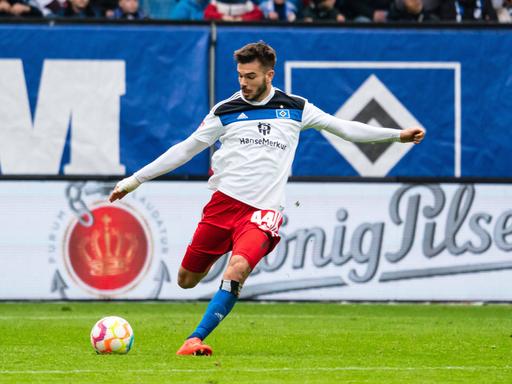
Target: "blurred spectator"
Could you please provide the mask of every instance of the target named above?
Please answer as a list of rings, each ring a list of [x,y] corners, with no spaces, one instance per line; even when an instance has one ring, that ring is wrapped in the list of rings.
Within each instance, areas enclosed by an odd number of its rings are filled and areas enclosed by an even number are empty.
[[[511,23],[512,21],[512,0],[493,0],[493,6],[497,14],[498,20],[499,22],[504,23]]]
[[[434,21],[438,21],[439,17],[433,13],[425,9],[424,5],[423,0],[395,0],[391,5],[388,15],[387,19],[390,21],[409,21],[413,22]]]
[[[303,13],[303,20],[307,22],[322,21],[328,21],[345,22],[346,20],[345,16],[336,8],[336,0],[314,0],[309,2],[308,6],[304,8]]]
[[[10,3],[6,0],[0,0],[0,17],[6,17],[10,16],[10,11],[11,7]]]
[[[442,0],[422,0],[423,8],[424,10],[429,12],[430,13],[438,15],[439,13],[440,3],[441,5]],[[405,8],[405,4],[406,0],[393,0],[392,2],[392,6],[394,5],[397,9],[401,11]]]
[[[91,6],[88,0],[67,0],[62,9],[60,10],[58,15],[62,17],[73,18],[96,18],[101,17],[101,13],[96,8]]]
[[[41,17],[43,16],[42,12],[38,8],[37,4],[27,0],[0,0],[0,17]]]
[[[204,15],[204,20],[238,21],[258,21],[263,19],[263,12],[250,0],[211,0],[205,10]]]
[[[65,2],[65,0],[34,0],[34,4],[37,4],[38,9],[41,11],[43,16],[45,17],[54,16],[58,15],[59,12]]]
[[[209,0],[180,0],[175,7],[171,10],[170,19],[177,20],[204,20],[204,13],[205,9],[209,2]]]
[[[267,0],[262,2],[259,6],[262,11],[264,15],[265,19],[269,20],[278,21],[285,21],[292,22],[296,20],[297,16],[297,7],[291,2],[287,0]]]
[[[431,12],[432,13],[437,13],[439,10],[440,5],[443,0],[422,0],[423,4],[423,8],[427,11]],[[398,4],[399,3],[403,3],[404,0],[396,0]]]
[[[442,20],[447,20],[459,22],[466,21],[497,21],[497,15],[491,0],[444,0],[441,5],[440,12]]]
[[[114,9],[113,14],[111,18],[115,19],[134,20],[147,19],[146,15],[139,8],[139,0],[119,0],[118,7]]]
[[[347,0],[347,16],[357,22],[385,22],[387,19],[387,14],[389,9],[391,5],[391,0]]]
[[[118,0],[90,0],[90,6],[101,16],[109,18],[114,18],[114,13],[115,9],[117,9],[119,5]]]
[[[181,1],[175,0],[139,0],[140,4],[141,4],[140,9],[142,9],[146,15],[152,19],[156,19],[169,20],[171,14],[173,10]],[[204,15],[203,13],[200,20],[204,20]],[[208,1],[210,0],[203,0]]]

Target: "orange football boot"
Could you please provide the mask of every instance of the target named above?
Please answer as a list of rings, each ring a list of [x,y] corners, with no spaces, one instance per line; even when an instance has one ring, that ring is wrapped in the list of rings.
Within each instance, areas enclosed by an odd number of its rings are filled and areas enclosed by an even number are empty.
[[[184,355],[205,356],[211,356],[213,352],[211,347],[202,343],[202,340],[196,337],[187,339],[181,347],[176,353],[178,355]]]

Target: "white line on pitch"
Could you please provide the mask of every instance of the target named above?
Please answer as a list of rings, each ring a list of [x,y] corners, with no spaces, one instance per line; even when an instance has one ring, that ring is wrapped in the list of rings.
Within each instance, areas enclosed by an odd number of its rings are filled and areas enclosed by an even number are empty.
[[[253,373],[264,372],[312,372],[323,371],[327,372],[334,371],[424,371],[436,371],[440,370],[453,371],[501,370],[511,370],[512,366],[440,366],[438,367],[327,367],[293,368],[289,367],[277,368],[228,368],[206,369],[126,369],[122,371],[125,373],[194,373],[217,372],[224,372],[228,371]],[[111,370],[90,370],[85,369],[81,370],[0,370],[0,374],[74,374],[97,373],[111,373]]]
[[[259,315],[239,314],[230,314],[229,319],[238,318],[247,318],[256,320],[261,319],[261,320],[270,319],[312,319],[321,320],[349,318],[355,316],[339,315],[267,315],[263,314]],[[0,316],[0,321],[21,321],[19,320],[40,321],[51,320],[58,321],[81,320],[87,320],[96,321],[100,316],[92,316],[36,316],[32,317],[6,316]],[[161,319],[197,318],[202,315],[198,313],[196,314],[164,315],[148,315],[151,317],[157,317]],[[414,316],[413,319],[420,319],[421,317]],[[129,315],[125,315],[126,319],[130,320]],[[143,317],[149,317],[146,313]],[[135,315],[131,317],[139,317]]]
[[[267,318],[303,318],[307,319],[312,318],[316,319],[323,318],[334,318],[338,319],[342,317],[347,317],[347,314],[333,315],[310,315],[298,314],[294,315],[290,314],[252,314],[236,313],[229,316],[231,317]],[[76,319],[74,320],[83,319],[96,319],[99,315],[73,315],[65,316],[67,315],[45,316],[28,316],[0,315],[0,321],[5,320],[67,320]],[[144,314],[141,316],[148,317],[171,318],[196,317],[200,316],[199,312],[198,313],[174,314]],[[140,315],[136,314],[130,315],[126,314],[125,316],[130,316],[137,317]]]

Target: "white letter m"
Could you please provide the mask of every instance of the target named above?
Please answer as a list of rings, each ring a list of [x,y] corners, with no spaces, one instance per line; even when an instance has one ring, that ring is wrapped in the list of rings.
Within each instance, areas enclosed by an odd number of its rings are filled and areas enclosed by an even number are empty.
[[[18,59],[0,60],[0,169],[2,174],[58,174],[68,129],[71,125],[70,162],[64,168],[64,174],[124,174],[126,168],[120,164],[119,151],[120,98],[125,92],[125,61],[81,60],[44,60],[33,124],[30,109],[22,61]]]

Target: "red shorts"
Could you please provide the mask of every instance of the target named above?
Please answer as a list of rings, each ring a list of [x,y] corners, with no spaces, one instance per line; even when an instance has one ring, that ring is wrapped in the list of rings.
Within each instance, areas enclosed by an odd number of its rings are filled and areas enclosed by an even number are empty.
[[[203,210],[203,214],[182,262],[182,267],[191,272],[200,273],[206,272],[216,260],[229,251],[234,255],[239,255],[245,258],[253,269],[262,258],[273,250],[280,240],[278,233],[282,220],[282,216],[280,212],[273,210],[259,210],[217,191]]]

